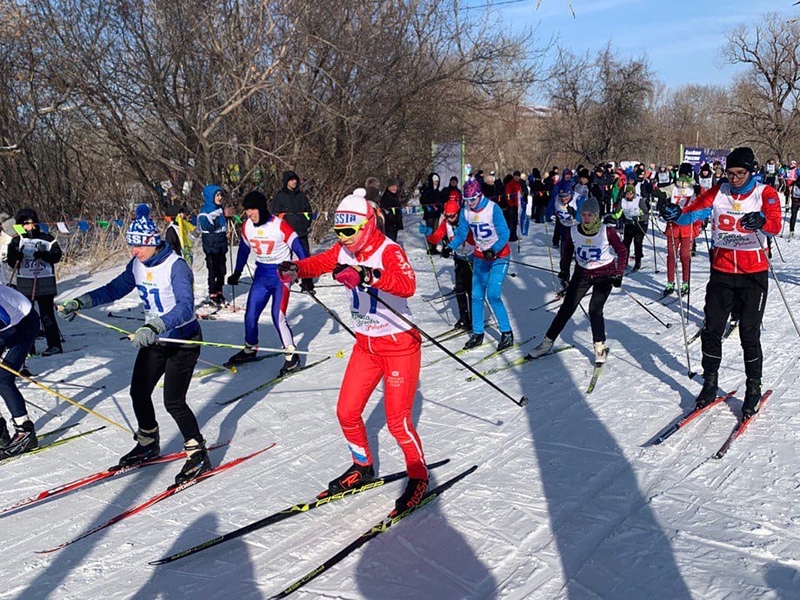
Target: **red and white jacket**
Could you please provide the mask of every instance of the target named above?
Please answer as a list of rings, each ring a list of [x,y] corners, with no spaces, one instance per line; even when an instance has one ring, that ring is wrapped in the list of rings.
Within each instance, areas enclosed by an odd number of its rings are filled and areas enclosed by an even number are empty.
[[[713,235],[712,268],[721,272],[736,274],[756,273],[769,269],[769,264],[766,255],[766,238],[743,228],[740,223],[741,217],[750,212],[762,212],[767,220],[762,230],[765,234],[776,235],[780,233],[782,226],[781,203],[776,189],[764,184],[757,184],[750,192],[743,194],[733,194],[728,183],[722,183],[702,193],[684,208],[683,213],[703,211],[709,212]]]

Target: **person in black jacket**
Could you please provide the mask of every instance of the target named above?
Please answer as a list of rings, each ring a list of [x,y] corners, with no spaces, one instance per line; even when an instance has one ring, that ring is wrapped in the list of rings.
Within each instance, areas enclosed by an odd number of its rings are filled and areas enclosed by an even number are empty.
[[[19,211],[15,218],[17,225],[24,228],[25,233],[13,238],[8,247],[6,261],[16,274],[15,285],[19,292],[32,301],[36,301],[48,348],[41,353],[45,356],[62,353],[61,334],[55,319],[54,306],[54,299],[57,293],[57,289],[54,265],[62,259],[62,250],[53,236],[40,230],[38,214],[33,209],[24,208]]]
[[[422,208],[425,224],[433,230],[437,227],[442,213],[442,205],[440,193],[440,177],[437,173],[433,172],[428,175],[427,183],[423,185],[420,191],[420,204]],[[431,254],[439,254],[436,245],[427,241],[428,251]]]
[[[398,194],[398,182],[394,179],[389,179],[386,188],[381,197],[379,203],[380,208],[384,216],[384,227],[386,236],[396,243],[398,231],[404,229],[403,224],[402,209]]]
[[[301,189],[299,176],[292,170],[283,171],[283,181],[282,188],[272,198],[271,213],[277,215],[289,224],[295,232],[307,254],[310,255],[310,248],[308,237],[311,226],[313,209],[308,198]],[[314,293],[314,278],[304,278],[301,282],[301,290],[307,293]]]

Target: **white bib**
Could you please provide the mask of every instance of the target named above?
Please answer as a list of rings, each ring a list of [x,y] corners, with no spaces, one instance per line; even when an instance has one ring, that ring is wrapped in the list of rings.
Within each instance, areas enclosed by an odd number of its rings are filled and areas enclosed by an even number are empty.
[[[466,241],[458,248],[453,250],[456,255],[462,258],[467,258],[473,255],[475,246]],[[448,241],[452,241],[455,236],[455,230],[450,223],[446,220],[446,233]]]
[[[478,212],[472,211],[469,207],[465,207],[463,215],[466,219],[471,230],[478,249],[482,252],[491,248],[499,238],[493,220],[495,203],[489,200],[487,206]]]
[[[2,323],[9,323],[0,330],[5,330],[18,324],[23,318],[29,314],[32,309],[32,303],[22,294],[16,290],[7,286],[0,286],[0,311],[2,311]]]
[[[20,250],[23,255],[23,258],[19,266],[18,277],[32,279],[37,278],[50,277],[54,275],[53,266],[46,261],[34,259],[34,252],[41,250],[49,251],[53,243],[40,239],[20,238]]]
[[[350,291],[351,312],[354,323],[354,328],[357,332],[369,337],[377,337],[397,334],[411,329],[411,327],[365,291],[357,287]],[[398,245],[387,237],[381,246],[365,261],[358,261],[352,253],[341,246],[337,260],[338,264],[354,265],[358,264],[383,270],[382,255],[387,248]],[[370,287],[369,291],[406,318],[411,320],[412,316],[405,298],[401,298],[386,292]],[[403,270],[407,269],[411,272],[411,266],[407,264],[400,266]]]
[[[602,225],[597,233],[593,236],[586,236],[578,231],[578,225],[576,224],[571,227],[571,238],[574,244],[576,261],[578,265],[585,269],[595,269],[606,265],[614,261],[617,255],[608,241],[608,235],[606,231],[607,225]]]
[[[171,282],[171,273],[173,264],[177,261],[183,259],[173,252],[169,257],[159,264],[152,267],[147,267],[137,259],[133,260],[132,270],[134,277],[137,291],[142,301],[146,320],[162,316],[172,310],[176,304],[176,300]],[[195,315],[190,320],[175,327],[179,327],[197,319]]]
[[[264,264],[278,264],[291,259],[291,244],[296,235],[293,231],[287,240],[280,226],[284,221],[274,215],[267,223],[258,226],[248,219],[244,227],[243,237],[254,253],[257,262]]]
[[[620,205],[624,215],[626,218],[632,220],[639,217],[641,212],[640,207],[640,198],[636,197],[632,200],[628,200],[627,198],[622,198]]]
[[[759,250],[765,247],[760,244],[755,232],[749,231],[741,227],[740,222],[742,216],[748,213],[762,211],[762,192],[766,186],[758,183],[751,194],[744,200],[734,199],[729,184],[725,183],[720,188],[713,202],[712,209],[712,236],[715,247],[725,248],[735,250]]]

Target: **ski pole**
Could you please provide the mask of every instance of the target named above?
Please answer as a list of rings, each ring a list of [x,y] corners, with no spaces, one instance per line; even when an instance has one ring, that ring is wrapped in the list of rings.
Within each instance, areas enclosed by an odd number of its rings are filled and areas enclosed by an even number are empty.
[[[671,323],[666,323],[660,319],[657,315],[647,308],[645,305],[623,287],[622,291],[631,299],[666,328],[670,328]]]
[[[557,296],[558,292],[555,276],[555,272],[552,255],[551,245],[550,238],[547,225],[547,221],[545,217],[544,224],[545,236],[546,244],[548,251],[548,255],[551,267],[551,275],[553,286],[554,292]]]
[[[680,289],[677,289],[678,301],[681,318],[682,331],[687,362],[687,375],[691,380],[697,374],[691,370],[691,363],[688,344],[688,339],[686,329],[686,322],[684,318],[683,301],[680,293]],[[671,236],[667,232],[667,240],[669,244],[670,236],[672,239],[672,246],[676,269],[676,273],[680,262],[677,251],[677,247],[674,236]]]
[[[440,295],[443,295],[443,292],[440,283],[438,275],[433,258],[430,247],[427,240],[427,236],[424,236],[425,238],[424,242],[431,265],[434,276]],[[446,310],[444,314],[444,319],[448,326],[451,326]]]
[[[80,318],[123,334],[130,339],[134,334],[131,332],[81,313],[78,310],[73,313]],[[228,371],[232,373],[238,372],[235,366],[227,367],[205,360],[198,358],[198,362],[214,367]],[[185,343],[193,343],[187,340]]]
[[[24,375],[0,361],[0,367],[13,374],[31,383],[82,410],[128,433],[133,433],[131,430],[85,406],[73,400],[53,389],[40,383],[32,378]]]
[[[319,299],[315,293],[309,294],[309,296],[318,304],[342,327],[354,338],[356,337],[355,333],[343,322],[341,318],[337,315],[326,305]]]
[[[657,227],[656,224],[654,212],[651,210],[650,214],[652,227],[651,231],[652,237],[652,243],[654,258],[654,269],[655,275],[659,273],[657,261],[657,256],[655,236],[655,232]]]
[[[800,337],[800,328],[793,314],[783,289],[778,279],[775,271],[772,262],[765,252],[765,256],[779,292],[788,312],[794,327]],[[757,240],[758,238],[759,244],[763,246],[763,243],[757,230],[755,233]]]
[[[514,398],[467,363],[454,354],[445,347],[437,340],[386,302],[375,293],[368,289],[366,289],[367,294],[385,307],[404,322],[416,330],[436,346],[487,384],[519,406],[524,407],[529,401],[527,397],[523,396],[518,400]]]
[[[774,243],[774,245],[778,252],[778,254],[781,260],[781,262],[786,262],[782,256],[782,252],[778,243],[777,238],[773,237],[772,240]]]
[[[509,262],[530,268],[543,271],[553,273],[551,274],[556,274],[558,271],[551,269],[546,268],[511,259],[509,259]]]

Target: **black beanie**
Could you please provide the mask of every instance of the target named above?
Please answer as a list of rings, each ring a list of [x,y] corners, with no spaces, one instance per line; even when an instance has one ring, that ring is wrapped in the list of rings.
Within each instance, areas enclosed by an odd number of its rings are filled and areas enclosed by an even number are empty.
[[[748,172],[753,171],[755,160],[754,154],[752,149],[748,147],[740,147],[735,149],[726,157],[726,169],[735,168],[743,168],[748,170]]]
[[[246,209],[255,209],[259,210],[259,222],[256,224],[260,225],[264,223],[269,219],[271,215],[267,207],[267,200],[263,193],[256,191],[250,191],[243,199],[243,207]]]
[[[22,225],[26,221],[32,221],[38,224],[39,222],[38,216],[36,212],[32,209],[28,208],[24,208],[19,210],[15,216],[15,220],[17,225]]]
[[[679,176],[692,176],[694,173],[693,166],[687,162],[683,162],[680,166],[678,172]]]

